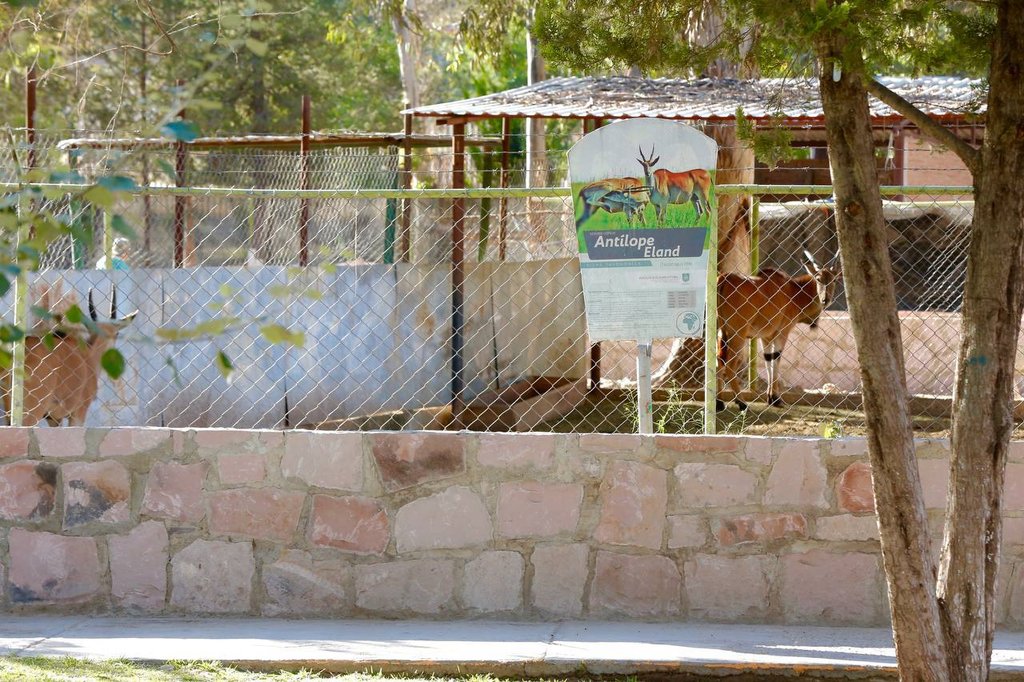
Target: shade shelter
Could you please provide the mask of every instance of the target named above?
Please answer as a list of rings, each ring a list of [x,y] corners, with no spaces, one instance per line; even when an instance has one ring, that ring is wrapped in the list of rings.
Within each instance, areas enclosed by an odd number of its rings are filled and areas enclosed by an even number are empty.
[[[508,187],[511,120],[516,119],[565,119],[582,121],[583,133],[610,120],[633,118],[660,118],[698,123],[734,124],[739,111],[758,127],[781,126],[790,130],[795,145],[824,149],[824,117],[816,79],[650,79],[626,77],[560,77],[488,95],[404,110],[406,131],[410,131],[414,117],[433,119],[436,124],[451,126],[453,188],[465,188],[466,123],[497,119],[502,120],[502,154],[500,186]],[[984,131],[978,115],[983,109],[978,80],[956,77],[932,76],[915,78],[881,77],[881,83],[937,120],[954,128],[958,134],[976,143]],[[456,409],[460,405],[463,386],[461,348],[463,312],[465,200],[456,197],[452,205],[453,317],[452,393]],[[891,184],[905,185],[908,180],[908,138],[921,135],[910,121],[887,105],[872,98],[870,105],[876,144],[887,144],[891,152],[885,155],[892,165]],[[591,354],[591,384],[596,386],[600,378],[600,350],[594,345]],[[506,211],[503,203],[499,211],[499,254],[504,254]],[[818,153],[819,166],[827,170],[827,159]]]

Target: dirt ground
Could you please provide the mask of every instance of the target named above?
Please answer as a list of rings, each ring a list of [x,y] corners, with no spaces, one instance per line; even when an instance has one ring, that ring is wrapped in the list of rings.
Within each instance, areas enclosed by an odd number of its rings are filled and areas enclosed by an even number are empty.
[[[724,411],[718,413],[718,432],[751,435],[840,437],[867,435],[863,412],[838,409],[826,406],[789,405],[780,407],[770,407],[760,402],[753,402],[742,413],[731,402]],[[548,421],[537,429],[561,432],[636,433],[638,424],[635,402],[627,395],[589,396],[575,409],[562,417]],[[696,402],[678,402],[664,401],[654,403],[653,418],[655,433],[674,434],[699,434],[703,432],[703,418],[702,405]],[[928,416],[914,416],[914,432],[921,437],[949,437],[950,420]],[[1024,437],[1024,429],[1018,427],[1015,437]]]

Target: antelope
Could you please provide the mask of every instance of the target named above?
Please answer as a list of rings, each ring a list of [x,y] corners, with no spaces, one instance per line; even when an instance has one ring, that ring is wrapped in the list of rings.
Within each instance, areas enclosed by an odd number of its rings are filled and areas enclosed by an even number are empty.
[[[583,212],[576,222],[577,229],[599,208],[611,213],[625,213],[627,224],[631,227],[637,215],[643,221],[644,212],[650,200],[649,190],[638,178],[625,177],[600,180],[590,183],[580,190],[579,197],[583,205]]]
[[[733,273],[720,274],[718,281],[718,322],[721,335],[719,358],[722,368],[723,382],[733,391],[736,405],[743,411],[747,406],[739,397],[738,372],[743,356],[744,343],[753,338],[760,339],[768,373],[768,404],[774,406],[782,405],[778,364],[790,332],[798,322],[816,328],[821,313],[832,301],[836,283],[841,275],[840,270],[820,267],[809,252],[803,250],[808,262],[803,265],[808,274],[794,276],[772,269],[762,270],[754,277]],[[724,404],[718,400],[717,409],[724,409]]]
[[[654,157],[653,145],[650,154],[645,156],[641,146],[639,150],[640,156],[637,160],[644,169],[645,183],[650,189],[650,202],[654,204],[658,223],[664,224],[668,204],[681,204],[692,203],[698,218],[710,210],[708,200],[710,189],[712,184],[710,175],[706,169],[698,168],[683,172],[672,172],[664,169],[650,170],[660,161],[660,156]]]
[[[120,320],[116,319],[117,311],[116,290],[112,284],[109,320],[99,321],[93,299],[91,288],[88,293],[88,310],[92,323],[83,339],[63,327],[63,314],[54,314],[55,325],[48,335],[36,333],[27,335],[25,339],[25,368],[23,424],[27,426],[35,425],[44,419],[51,426],[59,426],[66,419],[69,426],[83,426],[90,406],[97,395],[101,356],[114,345],[119,331],[132,322],[139,311],[134,311]],[[9,420],[11,407],[10,376],[9,370],[6,374],[4,389],[4,404]]]

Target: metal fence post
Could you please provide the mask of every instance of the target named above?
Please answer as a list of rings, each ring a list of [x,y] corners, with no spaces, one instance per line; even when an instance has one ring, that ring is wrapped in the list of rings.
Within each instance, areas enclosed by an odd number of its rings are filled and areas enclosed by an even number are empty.
[[[711,206],[710,217],[706,293],[706,316],[704,345],[705,347],[704,434],[715,434],[717,430],[717,334],[718,330],[717,307],[718,257],[718,211],[717,200]]]
[[[310,177],[309,160],[311,129],[311,97],[303,94],[301,104],[302,133],[300,144],[300,188],[305,191],[310,189]],[[300,199],[299,228],[299,243],[298,262],[300,266],[308,265],[309,256],[308,251],[310,213],[308,198],[304,197]]]
[[[186,218],[188,197],[184,195],[176,195],[174,201],[174,268],[182,268],[185,264],[186,238]],[[175,145],[175,187],[183,187],[186,183],[186,172],[187,152],[185,142],[179,139]],[[185,83],[184,79],[177,79],[179,96]],[[184,107],[178,112],[178,119],[185,119],[186,111]]]
[[[452,202],[452,307],[451,378],[452,410],[457,419],[464,406],[463,398],[464,386],[463,368],[464,296],[464,237],[465,199],[457,195]],[[452,123],[452,187],[457,190],[465,188],[465,124],[461,122]]]
[[[760,266],[759,244],[760,236],[760,226],[759,219],[760,199],[759,195],[751,195],[751,262],[751,274],[756,275]],[[747,386],[750,390],[755,387],[758,375],[757,339],[751,339],[750,343],[748,369]]]

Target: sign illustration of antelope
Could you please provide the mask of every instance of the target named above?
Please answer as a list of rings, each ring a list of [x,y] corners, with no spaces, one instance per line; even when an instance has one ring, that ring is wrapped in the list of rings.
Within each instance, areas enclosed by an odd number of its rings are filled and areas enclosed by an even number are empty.
[[[625,215],[627,227],[631,227],[637,219],[644,224],[644,215],[646,207],[650,200],[649,188],[640,180],[634,177],[624,177],[622,178],[609,178],[593,182],[585,186],[579,191],[578,196],[583,208],[582,214],[576,219],[577,230],[600,208],[609,213],[621,213]]]
[[[667,208],[670,204],[683,204],[692,203],[698,219],[705,215],[710,216],[709,198],[711,194],[712,181],[710,173],[701,167],[682,172],[674,172],[664,169],[651,170],[662,158],[654,156],[654,145],[646,156],[641,146],[639,150],[640,156],[637,160],[644,169],[645,185],[650,188],[650,201],[655,207],[657,223],[660,225],[665,223]]]

